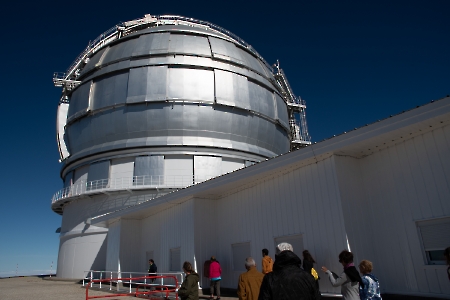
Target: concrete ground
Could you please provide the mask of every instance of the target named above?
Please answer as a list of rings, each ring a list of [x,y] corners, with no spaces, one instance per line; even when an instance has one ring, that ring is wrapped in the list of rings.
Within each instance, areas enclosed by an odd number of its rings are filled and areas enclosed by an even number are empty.
[[[16,277],[12,278],[0,278],[0,300],[38,300],[42,299],[49,300],[79,300],[86,299],[86,289],[79,281],[69,280],[62,280],[55,278],[25,277]],[[89,289],[89,296],[110,296],[104,299],[127,299],[136,298],[129,296],[130,297],[120,296],[114,297],[112,292],[108,291],[99,291],[95,289]],[[226,300],[237,299],[237,297],[228,297],[224,294],[221,299]],[[200,290],[200,299],[209,299],[209,296],[203,296]]]
[[[86,299],[86,290],[79,281],[69,280],[62,280],[57,278],[23,277],[17,277],[13,278],[0,278],[0,300],[38,300],[42,299],[49,300],[79,300]],[[88,296],[110,296],[104,299],[129,299],[135,297],[113,296],[113,292],[107,291],[101,291],[90,288]],[[396,295],[382,295],[384,300],[418,300],[423,299],[432,300],[438,298],[427,298]],[[230,290],[222,289],[221,300],[227,300],[238,299],[234,291]],[[204,290],[205,296],[200,290],[200,299],[208,299],[208,290]]]

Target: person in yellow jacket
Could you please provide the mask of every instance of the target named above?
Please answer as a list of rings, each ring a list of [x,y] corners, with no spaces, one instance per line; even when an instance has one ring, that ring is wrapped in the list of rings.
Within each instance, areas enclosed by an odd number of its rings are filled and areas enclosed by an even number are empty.
[[[248,257],[245,261],[245,267],[247,270],[247,272],[243,273],[239,276],[238,288],[237,293],[240,300],[257,300],[259,295],[260,288],[264,277],[264,274],[260,272],[256,269],[256,263],[252,257]]]
[[[265,274],[272,272],[273,265],[273,261],[271,257],[267,254],[269,253],[268,249],[264,248],[263,250],[262,248],[262,257],[263,255],[262,262],[262,273]]]

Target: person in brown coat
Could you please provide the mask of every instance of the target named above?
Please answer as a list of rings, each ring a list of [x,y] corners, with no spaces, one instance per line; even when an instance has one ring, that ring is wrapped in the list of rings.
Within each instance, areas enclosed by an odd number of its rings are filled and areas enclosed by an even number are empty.
[[[260,272],[256,269],[256,263],[252,257],[248,257],[245,262],[245,266],[247,270],[247,272],[241,274],[239,278],[238,287],[237,293],[240,300],[257,300],[259,295],[260,287],[263,280],[264,274]]]

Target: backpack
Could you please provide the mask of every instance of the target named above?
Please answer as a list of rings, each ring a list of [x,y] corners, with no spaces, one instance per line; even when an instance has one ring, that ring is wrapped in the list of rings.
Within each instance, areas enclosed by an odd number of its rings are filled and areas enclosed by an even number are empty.
[[[318,280],[319,278],[318,274],[314,268],[311,268],[311,275],[315,278],[313,279]]]

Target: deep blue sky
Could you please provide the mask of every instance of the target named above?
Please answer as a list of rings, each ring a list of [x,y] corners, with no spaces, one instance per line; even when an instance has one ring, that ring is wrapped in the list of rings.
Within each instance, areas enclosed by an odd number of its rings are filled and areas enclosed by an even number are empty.
[[[307,101],[307,120],[313,143],[324,139],[435,100],[450,94],[450,0],[406,1],[342,1],[336,0],[304,1],[95,1],[55,1],[11,2],[0,11],[2,26],[0,53],[1,60],[0,85],[2,112],[0,120],[1,136],[0,156],[2,169],[0,177],[1,206],[0,213],[0,277],[8,272],[14,273],[18,264],[19,274],[38,273],[56,266],[59,238],[55,231],[60,226],[61,217],[50,210],[51,195],[62,187],[56,142],[56,110],[61,90],[52,85],[52,74],[56,71],[64,72],[88,42],[117,23],[142,17],[146,14],[175,14],[212,22],[233,32],[249,43],[270,63],[279,60],[295,93]]]

